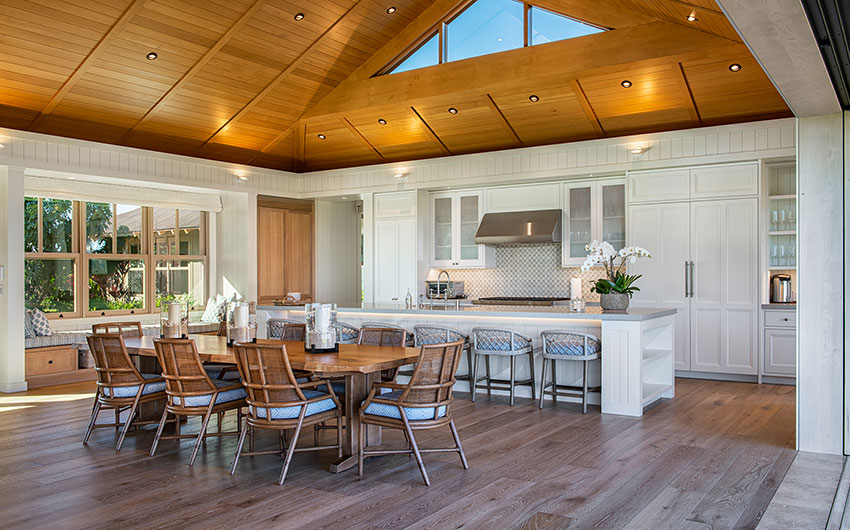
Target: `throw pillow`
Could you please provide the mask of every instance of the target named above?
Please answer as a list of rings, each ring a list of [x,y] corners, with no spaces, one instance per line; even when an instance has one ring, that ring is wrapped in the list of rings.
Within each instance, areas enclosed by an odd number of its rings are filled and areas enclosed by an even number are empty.
[[[36,336],[51,336],[52,332],[49,322],[45,314],[41,311],[37,309],[31,310],[31,321],[34,332]]]
[[[24,313],[25,335],[25,338],[31,338],[35,336],[35,334],[32,323],[31,310],[25,310]]]
[[[216,301],[213,297],[209,297],[206,306],[205,310],[201,319],[202,322],[217,322],[221,319],[218,318],[218,310],[216,306]]]

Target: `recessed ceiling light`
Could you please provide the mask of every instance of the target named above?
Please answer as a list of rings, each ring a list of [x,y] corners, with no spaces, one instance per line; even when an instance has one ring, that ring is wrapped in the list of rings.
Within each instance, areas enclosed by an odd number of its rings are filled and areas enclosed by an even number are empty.
[[[382,125],[386,125],[387,123],[387,121],[385,119],[381,118],[379,120],[378,118],[378,123]]]
[[[303,20],[305,17],[304,13],[298,13],[294,15],[294,20],[299,21]]]
[[[737,63],[734,63],[729,66],[729,70],[733,72],[737,72],[741,70],[742,66],[741,65]]]
[[[529,100],[533,102],[537,102],[539,101],[539,97],[536,95],[530,95],[529,98]]]
[[[150,61],[157,59],[158,55],[156,52],[150,52],[146,54],[146,59]]]
[[[387,8],[386,12],[388,13],[386,14],[392,14],[396,12],[396,7],[394,6],[390,6],[392,7]]]
[[[448,110],[448,112],[452,114],[456,114],[458,113],[458,109],[454,108],[455,107],[450,107]]]
[[[325,140],[326,138],[327,137],[323,134],[320,133],[316,136],[321,140]]]
[[[696,16],[695,12],[691,12],[687,17],[687,21],[692,22],[698,21],[698,19]]]
[[[632,82],[629,80],[624,80],[621,82],[621,86],[624,88],[629,88],[632,86]]]

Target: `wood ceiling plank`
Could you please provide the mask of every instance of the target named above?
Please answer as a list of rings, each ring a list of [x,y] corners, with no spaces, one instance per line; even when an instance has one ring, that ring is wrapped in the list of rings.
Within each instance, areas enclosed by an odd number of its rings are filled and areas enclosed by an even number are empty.
[[[570,81],[570,86],[579,102],[586,117],[592,128],[601,136],[606,136],[606,133],[601,124],[596,114],[578,80],[574,79]]]
[[[264,97],[269,93],[307,58],[311,52],[332,36],[340,27],[347,17],[356,12],[357,9],[365,9],[372,6],[375,0],[357,0],[357,2],[350,8],[331,26],[316,40],[297,57],[286,69],[282,71],[254,98],[242,107],[242,109],[221,125],[204,143],[201,147],[213,142],[218,135],[225,131],[230,123],[237,121],[248,112]],[[271,144],[265,148],[260,152],[267,152],[274,146]]]
[[[373,151],[376,156],[378,160],[382,161],[386,160],[382,153],[346,118],[342,118],[341,122],[342,121],[345,126],[355,137],[361,139],[365,146],[366,146]]]
[[[686,57],[703,56],[711,50],[731,45],[727,39],[686,28],[670,22],[660,21],[654,23],[620,29],[588,36],[529,47],[447,63],[434,67],[360,80],[350,83],[342,83],[305,115],[306,119],[335,113],[342,115],[353,110],[377,106],[391,102],[404,102],[415,106],[429,99],[460,92],[495,92],[500,88],[522,83],[531,86],[559,85],[569,80],[593,73],[621,71],[628,64],[656,61],[660,64],[669,65]],[[563,57],[571,57],[571,61],[565,65]]]
[[[701,126],[702,121],[697,108],[689,85],[684,73],[681,63],[677,63],[671,66],[682,94],[682,97],[687,107],[692,119],[697,126]]]
[[[256,0],[242,15],[188,71],[167,91],[159,99],[126,134],[122,143],[127,143],[136,132],[149,121],[168,103],[169,99],[211,60],[227,43],[256,13],[262,6],[266,0]]]
[[[121,16],[110,28],[103,36],[97,44],[88,55],[46,105],[39,114],[28,127],[29,130],[37,129],[44,117],[49,116],[79,79],[85,74],[87,70],[99,57],[104,51],[109,44],[111,39],[117,35],[139,11],[144,6],[145,0],[134,0]]]
[[[410,107],[410,109],[423,128],[423,130],[439,147],[444,154],[449,155],[453,154],[450,150],[425,120],[422,116],[414,107]]]
[[[490,94],[484,94],[484,101],[491,110],[501,125],[508,134],[516,147],[522,147],[524,144],[520,138]]]

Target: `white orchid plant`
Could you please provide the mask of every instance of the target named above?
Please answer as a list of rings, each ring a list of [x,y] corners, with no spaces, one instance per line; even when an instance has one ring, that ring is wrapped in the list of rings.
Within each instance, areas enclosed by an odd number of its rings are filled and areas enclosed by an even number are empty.
[[[624,247],[618,251],[608,242],[595,240],[586,245],[587,257],[581,268],[583,272],[601,263],[605,269],[607,278],[599,278],[590,290],[601,294],[618,293],[626,294],[630,297],[640,289],[633,284],[642,276],[625,274],[625,263],[635,263],[638,258],[651,258],[649,251],[644,248],[635,246]],[[619,258],[619,266],[615,263]]]

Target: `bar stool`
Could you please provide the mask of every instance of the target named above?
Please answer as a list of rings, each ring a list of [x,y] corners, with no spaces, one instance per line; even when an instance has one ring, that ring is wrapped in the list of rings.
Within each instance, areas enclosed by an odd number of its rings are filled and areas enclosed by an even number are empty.
[[[472,329],[473,339],[472,353],[474,357],[474,364],[472,372],[476,376],[472,386],[472,399],[474,403],[479,380],[483,379],[487,381],[486,389],[489,395],[492,390],[510,390],[510,405],[514,405],[514,390],[516,385],[531,386],[532,399],[536,399],[536,394],[534,376],[534,353],[531,338],[514,331],[495,328],[477,327]],[[510,380],[492,379],[490,371],[490,355],[510,356]],[[519,381],[515,381],[516,365],[516,360],[519,355],[528,355],[530,368],[530,378]],[[486,370],[486,376],[480,379],[477,377],[479,356],[485,356]]]
[[[464,349],[467,355],[468,365],[468,374],[456,376],[456,380],[470,380],[470,375],[472,372],[472,354],[469,347],[469,339],[468,335],[461,331],[453,328],[429,325],[417,325],[413,327],[414,333],[414,347],[420,348],[422,345],[433,344],[440,344],[454,342],[464,340]],[[413,372],[400,372],[400,375],[411,375]]]
[[[338,342],[341,344],[357,344],[360,334],[360,329],[350,324],[342,322],[338,322],[337,325]]]
[[[543,348],[543,364],[539,408],[543,409],[543,401],[546,394],[552,395],[553,401],[557,401],[557,396],[568,397],[576,397],[581,396],[583,413],[587,413],[587,394],[591,391],[599,391],[601,387],[588,388],[588,365],[590,361],[599,359],[601,355],[601,344],[597,336],[566,330],[546,330],[541,333]],[[583,362],[583,371],[582,386],[557,385],[556,364],[559,360],[579,362]],[[552,381],[547,383],[547,360],[551,361],[552,373]],[[551,386],[551,390],[546,389]]]

